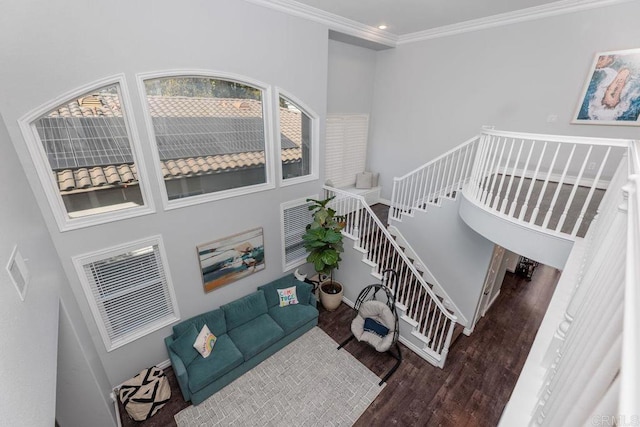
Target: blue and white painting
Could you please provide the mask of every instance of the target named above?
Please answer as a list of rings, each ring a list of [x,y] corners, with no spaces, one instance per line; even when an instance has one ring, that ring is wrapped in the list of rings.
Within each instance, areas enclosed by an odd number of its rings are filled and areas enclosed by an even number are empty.
[[[634,125],[640,125],[639,119],[640,115],[640,49],[601,53],[597,54],[578,109],[574,123]]]
[[[238,280],[265,268],[264,253],[263,228],[257,228],[251,230],[201,245],[197,247],[203,281],[204,291],[209,292],[216,288]]]

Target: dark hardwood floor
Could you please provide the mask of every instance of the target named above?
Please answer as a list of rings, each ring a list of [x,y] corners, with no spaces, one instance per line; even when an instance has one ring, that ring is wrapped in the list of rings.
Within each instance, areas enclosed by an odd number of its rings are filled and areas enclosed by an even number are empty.
[[[403,362],[382,391],[357,422],[356,426],[474,426],[496,426],[514,387],[561,273],[550,267],[540,265],[536,270],[530,282],[511,273],[507,273],[498,298],[485,317],[481,319],[470,337],[461,335],[451,348],[444,369],[436,368],[402,345]],[[122,426],[156,427],[175,426],[173,415],[191,404],[183,400],[171,367],[165,370],[172,388],[172,400],[147,422],[132,421],[120,405]],[[343,303],[335,312],[328,312],[320,307],[319,326],[339,344],[350,335],[350,325],[355,312]],[[367,345],[353,340],[344,348],[381,378],[396,362],[390,355],[379,353]],[[381,204],[371,206],[375,212],[386,225],[389,207]]]
[[[389,380],[385,388],[357,422],[357,426],[383,425],[422,426],[496,426],[514,387],[561,273],[551,267],[539,266],[530,282],[507,272],[500,295],[485,317],[479,321],[471,337],[461,336],[451,349],[444,369],[435,368],[402,345],[404,362]],[[350,335],[349,324],[355,312],[343,303],[336,312],[327,312],[321,309],[319,326],[339,343]],[[367,345],[353,341],[346,346],[347,350],[380,377],[393,365],[394,361],[389,355],[378,353]]]
[[[402,345],[403,362],[382,391],[357,422],[357,426],[397,425],[402,426],[496,426],[513,389],[561,273],[551,267],[538,266],[530,282],[508,272],[498,298],[485,317],[481,319],[470,337],[462,335],[452,346],[444,370],[434,367]],[[120,406],[122,425],[145,427],[175,426],[173,415],[190,404],[182,399],[171,368],[166,368],[172,389],[172,400],[147,422],[134,422]],[[350,324],[355,312],[344,303],[335,312],[328,312],[320,307],[319,326],[338,343],[350,336]],[[378,353],[366,344],[352,341],[344,347],[372,371],[381,377],[392,367],[395,361],[390,355]]]

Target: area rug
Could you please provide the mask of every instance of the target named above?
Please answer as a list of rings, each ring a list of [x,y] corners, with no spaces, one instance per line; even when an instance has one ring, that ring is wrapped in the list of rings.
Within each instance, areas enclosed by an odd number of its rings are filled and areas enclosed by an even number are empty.
[[[380,379],[344,349],[336,350],[338,344],[316,326],[311,330],[197,406],[191,406],[174,415],[178,427],[235,425],[242,426],[352,426],[385,386],[378,386]]]

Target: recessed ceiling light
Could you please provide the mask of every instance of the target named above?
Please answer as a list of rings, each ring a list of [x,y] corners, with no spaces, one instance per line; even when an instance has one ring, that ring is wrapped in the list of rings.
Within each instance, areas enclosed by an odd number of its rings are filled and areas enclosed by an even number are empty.
[[[387,25],[381,24],[383,25],[379,25],[378,28],[378,29],[383,30],[387,29]]]

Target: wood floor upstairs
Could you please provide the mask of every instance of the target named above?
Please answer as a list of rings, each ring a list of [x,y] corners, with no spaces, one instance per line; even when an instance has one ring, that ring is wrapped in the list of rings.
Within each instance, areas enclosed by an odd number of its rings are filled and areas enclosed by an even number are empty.
[[[402,345],[404,361],[373,403],[358,420],[357,426],[386,426],[390,425],[407,426],[496,426],[514,387],[561,273],[551,267],[539,266],[530,282],[508,272],[500,295],[485,317],[481,319],[470,337],[461,336],[451,349],[444,370],[434,367]],[[338,310],[330,313],[321,309],[319,326],[338,343],[350,335],[349,326],[355,312],[343,303]],[[369,346],[353,341],[345,348],[376,374],[382,376],[395,362],[389,355],[378,353]]]

